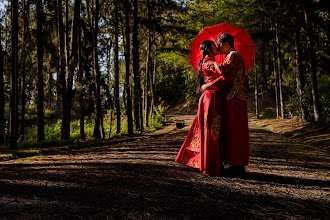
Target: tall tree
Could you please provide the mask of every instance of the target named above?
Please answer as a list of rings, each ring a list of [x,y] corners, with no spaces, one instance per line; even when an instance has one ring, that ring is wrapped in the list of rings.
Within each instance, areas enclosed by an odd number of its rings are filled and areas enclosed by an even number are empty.
[[[257,69],[255,66],[255,113],[257,118],[259,118],[259,113],[258,98],[258,80],[257,73]]]
[[[10,78],[10,108],[9,129],[9,138],[10,148],[15,149],[17,148],[18,130],[18,85],[17,87],[18,79],[18,0],[13,0],[11,1],[12,19],[12,52],[11,57],[12,67],[11,71],[12,71]]]
[[[59,82],[59,87],[58,96],[62,97],[61,98],[62,118],[61,138],[63,139],[66,138],[64,134],[65,132],[63,120],[65,118],[65,114],[64,109],[65,109],[64,102],[65,92],[64,94],[65,88],[65,66],[64,45],[64,34],[63,15],[62,4],[62,0],[57,0],[57,25],[58,31],[57,29],[58,41],[58,58],[59,56],[58,63],[58,68],[59,70],[57,75],[57,79]]]
[[[121,115],[120,107],[119,92],[119,59],[118,46],[119,30],[118,23],[119,18],[118,13],[118,0],[115,0],[115,40],[114,55],[115,55],[114,59],[114,63],[115,81],[115,103],[117,119],[117,129],[116,133],[120,133],[121,127],[120,129],[121,119],[120,121]]]
[[[44,128],[44,108],[43,104],[44,100],[44,91],[43,70],[43,36],[42,29],[43,17],[43,13],[42,0],[38,0],[37,3],[37,37],[38,39],[37,48],[38,66],[37,64],[38,80],[38,101],[37,105],[38,113],[38,141],[44,140],[45,139]]]
[[[0,14],[0,144],[1,146],[4,142],[5,121],[4,116],[4,105],[5,107],[4,98],[4,87],[3,78],[4,74],[3,70],[4,58],[4,52],[2,48],[2,14]]]
[[[134,0],[133,5],[134,9],[133,14],[133,21],[134,19],[133,28],[133,62],[134,84],[134,113],[136,130],[138,130],[142,131],[143,129],[142,111],[141,92],[141,85],[140,81],[141,79],[140,74],[139,55],[139,51],[138,30],[138,4],[137,0]]]
[[[151,102],[150,106],[151,118],[155,117],[154,116],[154,112],[155,98],[155,82],[156,68],[156,64],[157,56],[155,53],[154,58],[154,66],[150,80],[151,88]],[[155,51],[157,51],[156,48]]]
[[[62,83],[63,93],[62,97],[63,107],[62,112],[63,110],[62,127],[62,139],[67,140],[70,138],[70,124],[71,120],[72,100],[72,93],[73,79],[74,71],[78,61],[77,56],[77,40],[78,26],[78,22],[80,15],[80,6],[81,0],[75,0],[73,4],[72,14],[71,31],[71,39],[70,44],[68,44],[69,40],[68,33],[69,19],[67,14],[69,9],[68,4],[66,0],[66,54],[66,66],[67,64],[66,73],[66,77],[62,78],[63,82]]]
[[[130,24],[129,19],[130,13],[129,13],[131,9],[129,0],[125,0],[125,14],[126,18],[125,19],[126,27],[125,31],[126,41],[125,55],[126,71],[126,76],[125,83],[126,89],[125,89],[127,96],[126,94],[127,100],[127,108],[126,113],[127,111],[128,130],[128,134],[133,134],[133,128],[132,109],[131,91],[130,86]]]
[[[261,71],[263,79],[263,82],[262,82],[265,87],[267,83],[267,80],[265,68],[265,57],[266,59],[265,52],[265,46],[267,38],[266,39],[265,29],[265,25],[263,20],[262,23],[262,34],[263,32],[261,47]]]
[[[279,118],[279,105],[278,88],[278,76],[276,66],[276,52],[277,52],[276,48],[275,37],[273,39],[273,65],[274,71],[273,69],[274,79],[274,84],[275,100],[276,116],[276,118]]]
[[[306,25],[306,29],[307,35],[306,33],[308,47],[309,57],[309,62],[311,79],[312,89],[313,104],[314,116],[316,122],[318,122],[322,120],[322,114],[320,106],[319,95],[317,79],[316,70],[316,61],[315,56],[313,34],[311,22],[311,8],[312,6],[310,0],[307,0],[307,4],[305,9],[304,12]]]
[[[26,59],[27,51],[26,47],[27,43],[28,25],[29,9],[29,1],[24,0],[23,3],[23,39],[22,58],[22,64],[21,83],[21,119],[20,136],[23,141],[24,139],[25,122],[25,118],[26,92]]]
[[[302,68],[302,56],[301,52],[300,33],[299,26],[297,20],[296,19],[293,19],[294,32],[295,42],[296,65],[296,89],[298,98],[298,102],[300,114],[300,120],[305,121],[307,120],[307,109],[305,105],[303,103],[303,90],[305,82],[304,76]]]
[[[101,82],[100,81],[100,75],[98,59],[98,45],[97,47],[98,40],[97,42],[98,36],[99,15],[99,2],[100,1],[96,0],[95,5],[96,3],[95,9],[95,13],[94,18],[95,16],[95,22],[93,36],[94,34],[93,41],[93,63],[95,82],[95,120],[94,133],[94,137],[100,138],[101,137],[100,128],[102,113],[101,108],[100,87]]]
[[[78,72],[78,86],[80,114],[80,137],[83,141],[85,138],[84,119],[85,115],[84,106],[84,96],[83,79],[83,75],[82,56],[81,52],[82,48],[81,31],[81,23],[82,23],[81,19],[79,19],[78,24],[78,67],[79,67]]]
[[[147,38],[147,48],[146,67],[145,83],[144,88],[144,108],[145,114],[144,123],[144,127],[148,127],[149,125],[149,114],[150,110],[149,101],[149,94],[150,80],[152,71],[151,66],[151,47],[152,49],[151,40],[151,11],[150,2],[151,1],[147,0],[147,27],[148,31]]]
[[[278,57],[277,62],[278,66],[277,70],[278,74],[278,78],[279,96],[281,117],[283,118],[285,117],[284,112],[284,101],[283,97],[282,82],[282,76],[281,61],[282,57],[281,56],[281,48],[279,36],[279,29],[277,19],[275,19],[275,23],[276,39],[277,59]]]

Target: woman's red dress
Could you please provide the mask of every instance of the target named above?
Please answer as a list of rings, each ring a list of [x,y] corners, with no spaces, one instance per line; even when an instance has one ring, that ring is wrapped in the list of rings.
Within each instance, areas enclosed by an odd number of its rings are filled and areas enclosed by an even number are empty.
[[[198,111],[194,121],[184,142],[175,160],[175,161],[188,166],[196,168],[203,172],[211,175],[220,176],[222,165],[222,129],[222,108],[221,101],[216,91],[220,89],[213,85],[212,90],[207,90],[200,96],[198,107]],[[206,83],[210,82],[215,79],[224,80],[224,78],[219,68],[219,65],[211,58],[208,57],[204,59],[203,66],[203,70],[204,78]]]

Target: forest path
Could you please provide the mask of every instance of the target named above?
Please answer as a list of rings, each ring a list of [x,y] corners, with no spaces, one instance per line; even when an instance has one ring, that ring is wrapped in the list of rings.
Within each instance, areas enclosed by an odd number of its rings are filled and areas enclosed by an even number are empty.
[[[327,219],[330,205],[330,186],[329,182],[330,158],[328,154],[313,147],[281,135],[273,133],[258,127],[251,121],[250,125],[251,158],[246,175],[240,178],[211,177],[196,170],[173,162],[187,134],[195,115],[179,114],[171,114],[172,120],[185,120],[187,126],[181,129],[174,129],[173,123],[149,136],[140,139],[104,146],[72,151],[69,155],[45,155],[8,161],[0,163],[0,219],[209,219],[232,218],[263,219],[304,219]]]

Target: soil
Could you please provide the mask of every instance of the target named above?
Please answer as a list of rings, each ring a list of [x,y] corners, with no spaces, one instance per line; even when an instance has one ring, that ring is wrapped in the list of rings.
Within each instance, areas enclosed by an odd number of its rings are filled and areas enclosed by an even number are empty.
[[[143,135],[139,138],[129,138],[101,146],[93,146],[74,149],[64,152],[46,152],[42,155],[0,162],[0,219],[328,219],[330,204],[330,186],[329,182],[330,158],[328,153],[308,144],[278,133],[271,132],[250,122],[250,163],[243,177],[212,177],[197,170],[174,162],[176,156],[186,136],[194,118],[193,114],[172,114],[173,122],[155,133]],[[183,120],[186,126],[180,129],[175,128],[175,120]]]

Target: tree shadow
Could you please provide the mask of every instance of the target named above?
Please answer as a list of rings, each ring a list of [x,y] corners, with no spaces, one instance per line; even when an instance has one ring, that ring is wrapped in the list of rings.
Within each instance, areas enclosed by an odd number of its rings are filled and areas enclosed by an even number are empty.
[[[296,178],[285,178],[274,175],[248,173],[245,178],[233,180],[219,177],[211,177],[201,174],[197,170],[182,166],[141,164],[119,163],[105,163],[62,163],[57,166],[79,166],[79,168],[65,169],[59,168],[58,173],[44,175],[39,173],[44,169],[32,170],[30,165],[25,166],[21,163],[20,175],[10,177],[10,171],[0,182],[0,216],[15,217],[22,217],[21,213],[28,213],[31,218],[40,216],[51,219],[60,218],[66,218],[84,216],[84,218],[100,218],[111,217],[117,219],[147,216],[154,218],[195,219],[243,218],[287,218],[291,216],[300,217],[310,217],[325,218],[329,202],[315,199],[298,199],[282,194],[271,195],[264,193],[259,193],[257,189],[240,188],[241,181],[254,180],[255,184],[259,182],[271,182],[281,184],[301,184],[305,186],[313,186],[324,187],[325,183],[321,181],[307,180],[300,180]],[[54,164],[41,164],[52,168]]]

